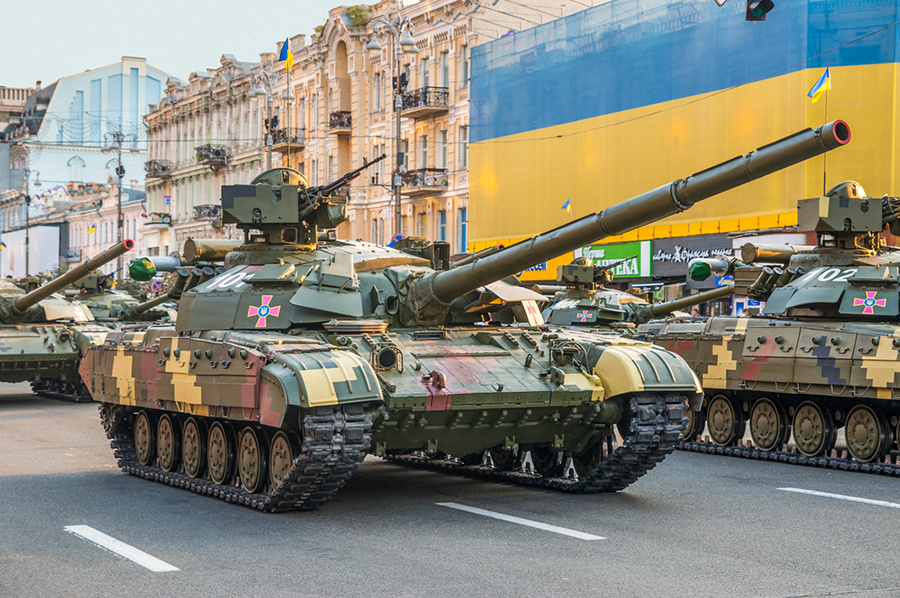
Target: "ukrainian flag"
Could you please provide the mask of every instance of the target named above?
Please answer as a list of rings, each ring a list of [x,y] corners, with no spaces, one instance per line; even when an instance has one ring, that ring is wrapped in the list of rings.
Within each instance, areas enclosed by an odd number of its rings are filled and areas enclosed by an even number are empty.
[[[91,225],[88,230],[88,234],[94,234],[95,232],[95,225]]]
[[[570,198],[563,204],[562,209],[566,210],[570,215],[571,211],[571,200]]]
[[[814,85],[807,94],[811,99],[814,104],[824,92],[832,89],[832,85],[830,72],[830,68],[826,68],[825,72]]]
[[[0,241],[0,250],[8,248],[4,242]]]
[[[288,70],[292,68],[293,64],[293,55],[290,49],[289,38],[287,38],[283,44],[279,58],[280,61],[285,61],[285,69]]]

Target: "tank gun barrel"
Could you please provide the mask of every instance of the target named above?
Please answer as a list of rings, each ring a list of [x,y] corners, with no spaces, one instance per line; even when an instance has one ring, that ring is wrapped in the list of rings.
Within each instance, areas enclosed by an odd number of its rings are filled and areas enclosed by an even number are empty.
[[[451,264],[451,267],[459,267],[470,263],[477,259],[479,259],[498,252],[504,248],[505,245],[499,244],[481,250],[472,254],[466,256],[457,260]]]
[[[550,231],[508,247],[501,251],[460,267],[426,277],[416,286],[417,302],[425,319],[437,315],[437,308],[424,306],[436,303],[447,306],[455,299],[479,287],[610,236],[619,235],[686,210],[698,202],[844,145],[850,141],[850,128],[844,121],[836,120],[814,129],[807,129],[775,142],[682,179],[677,180]]]
[[[30,308],[42,300],[87,276],[105,264],[113,260],[134,248],[134,241],[127,239],[107,249],[96,256],[77,265],[61,276],[50,281],[10,303],[8,308],[9,314],[13,319],[21,318]]]
[[[746,263],[760,262],[765,263],[786,264],[790,263],[790,259],[795,253],[812,251],[816,246],[793,245],[787,244],[780,245],[774,244],[763,244],[747,243],[742,246],[741,253],[742,261]]]
[[[189,276],[185,271],[184,275],[177,275],[173,284],[167,292],[159,296],[129,308],[127,319],[139,320],[142,314],[168,301],[177,300],[181,296]]]
[[[651,317],[659,317],[677,311],[730,295],[734,292],[734,286],[730,284],[693,295],[686,296],[675,300],[653,304],[649,309]]]

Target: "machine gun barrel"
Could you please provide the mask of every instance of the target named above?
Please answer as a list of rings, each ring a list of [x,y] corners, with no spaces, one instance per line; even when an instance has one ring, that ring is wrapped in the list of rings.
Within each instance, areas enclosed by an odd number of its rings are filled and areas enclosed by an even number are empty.
[[[33,306],[42,300],[87,276],[105,264],[115,259],[134,248],[134,241],[127,239],[107,249],[96,256],[77,265],[59,277],[52,280],[25,295],[18,297],[9,307],[10,316],[14,318],[20,318]]]
[[[434,302],[447,306],[455,299],[485,284],[505,278],[524,269],[549,260],[608,237],[622,234],[686,210],[700,201],[847,144],[851,138],[850,128],[844,121],[836,120],[814,129],[807,129],[753,151],[744,156],[737,157],[683,179],[677,180],[550,231],[508,247],[501,251],[460,267],[426,277],[417,286],[417,302],[422,316],[426,319],[436,314],[436,309],[424,307]]]
[[[334,181],[325,185],[314,187],[310,187],[308,190],[309,195],[315,195],[320,194],[323,196],[328,196],[341,187],[360,175],[364,170],[386,158],[386,154],[382,154],[381,156],[370,161],[365,160],[363,165],[357,169],[347,173]]]

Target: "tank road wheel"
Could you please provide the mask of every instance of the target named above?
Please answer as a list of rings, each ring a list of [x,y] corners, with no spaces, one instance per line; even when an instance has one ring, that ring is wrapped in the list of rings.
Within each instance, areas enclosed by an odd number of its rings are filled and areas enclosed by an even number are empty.
[[[191,417],[185,422],[182,435],[182,456],[185,472],[192,478],[198,478],[204,473],[206,462],[206,440],[200,423],[195,418]]]
[[[238,447],[238,471],[241,482],[246,491],[250,493],[258,493],[264,486],[266,481],[267,457],[267,443],[264,442],[265,436],[263,432],[252,427],[248,426],[241,431]]]
[[[141,465],[147,466],[151,464],[156,454],[156,450],[155,436],[151,417],[146,410],[140,410],[135,418],[134,427],[134,442],[136,454]]]
[[[763,451],[775,451],[780,449],[790,435],[790,427],[785,409],[777,399],[760,398],[756,401],[751,409],[749,421],[750,432],[755,445]]]
[[[867,405],[857,405],[848,414],[845,426],[845,436],[849,452],[856,460],[864,463],[881,460],[893,444],[892,431],[886,419],[880,411]]]
[[[231,434],[225,428],[222,423],[217,421],[210,427],[207,445],[207,459],[210,478],[217,484],[225,484],[231,476],[234,464],[234,444]]]
[[[684,412],[688,420],[688,428],[682,432],[683,439],[688,442],[693,442],[701,435],[706,423],[706,407],[704,405],[699,412],[692,409],[686,409]]]
[[[490,455],[494,465],[494,468],[501,471],[509,470],[514,468],[518,459],[518,451],[514,449],[505,449],[495,448],[489,450]]]
[[[821,406],[811,401],[805,401],[798,406],[795,412],[793,420],[793,438],[800,453],[808,457],[816,457],[824,455],[834,447],[836,436],[836,430],[833,418],[827,407]]]
[[[481,465],[484,460],[484,451],[480,452],[472,453],[459,457],[460,462],[467,466],[477,465]]]
[[[572,463],[576,472],[580,478],[588,475],[591,471],[595,469],[615,451],[617,443],[613,435],[601,438],[595,444],[591,445],[579,454],[572,454]]]
[[[160,417],[157,427],[156,441],[160,467],[167,472],[171,472],[175,470],[181,457],[180,434],[180,428],[170,414],[165,414]]]
[[[270,446],[270,452],[269,480],[273,489],[277,488],[286,475],[288,474],[298,453],[299,443],[293,440],[283,431],[279,431],[272,439]]]
[[[718,395],[713,398],[708,407],[706,422],[710,436],[715,444],[719,446],[730,446],[735,445],[737,441],[743,437],[745,429],[745,423],[742,415],[731,400],[723,395]]]
[[[537,473],[544,477],[555,477],[562,472],[563,464],[559,460],[560,453],[557,451],[553,451],[548,447],[535,447],[531,449],[531,456],[535,471]]]

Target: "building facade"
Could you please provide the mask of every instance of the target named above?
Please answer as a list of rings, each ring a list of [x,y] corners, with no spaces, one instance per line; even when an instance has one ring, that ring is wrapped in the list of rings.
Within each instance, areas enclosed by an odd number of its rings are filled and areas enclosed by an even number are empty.
[[[675,216],[603,242],[592,251],[614,254],[613,244],[650,242],[653,272],[645,281],[685,281],[688,255],[734,250],[732,244],[763,234],[784,243],[796,238],[797,200],[822,195],[828,187],[847,179],[860,181],[871,196],[896,195],[896,148],[900,135],[894,115],[897,101],[897,40],[892,27],[900,18],[900,1],[878,0],[866,3],[805,0],[772,9],[764,23],[746,23],[744,3],[618,0],[479,46],[473,53],[471,193],[480,200],[472,205],[470,250],[515,242],[717,164],[800,130],[839,118],[849,122],[854,140],[846,147],[710,199]],[[571,253],[520,276],[529,281],[554,279],[557,266],[573,258]],[[814,104],[806,93],[829,67],[833,88]]]

